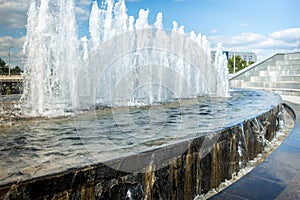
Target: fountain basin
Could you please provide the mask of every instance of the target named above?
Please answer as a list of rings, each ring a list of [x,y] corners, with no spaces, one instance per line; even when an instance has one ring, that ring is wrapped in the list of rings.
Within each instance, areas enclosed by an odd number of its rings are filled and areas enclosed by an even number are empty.
[[[143,137],[129,133],[127,128],[118,128],[119,132],[115,133],[117,127],[121,125],[125,126],[120,119],[110,119],[110,113],[122,114],[122,109],[118,109],[113,112],[109,109],[93,112],[97,123],[94,128],[88,114],[81,114],[76,117],[68,117],[57,119],[40,119],[29,122],[16,122],[15,127],[2,129],[1,147],[1,168],[0,197],[18,199],[54,198],[61,199],[69,198],[74,199],[121,199],[126,197],[128,190],[134,194],[153,199],[192,199],[198,194],[204,193],[217,186],[226,179],[230,179],[234,173],[238,172],[246,162],[254,158],[259,153],[263,151],[266,140],[272,140],[278,127],[278,118],[281,108],[281,98],[277,95],[261,91],[241,90],[231,91],[231,98],[215,99],[198,99],[197,103],[188,101],[175,106],[158,107],[166,116],[162,126],[158,121],[151,121],[152,131],[156,133],[148,137]],[[147,124],[142,126],[138,120],[147,109],[143,108],[135,108],[129,113],[136,126],[147,128]],[[184,122],[171,120],[181,115],[186,115]],[[99,129],[99,123],[102,128],[102,138],[95,130]],[[124,136],[131,136],[132,143]],[[175,129],[173,124],[180,124]],[[96,135],[100,141],[95,142]],[[82,122],[89,123],[85,127]],[[197,121],[196,125],[189,122]],[[197,122],[202,121],[202,125]]]

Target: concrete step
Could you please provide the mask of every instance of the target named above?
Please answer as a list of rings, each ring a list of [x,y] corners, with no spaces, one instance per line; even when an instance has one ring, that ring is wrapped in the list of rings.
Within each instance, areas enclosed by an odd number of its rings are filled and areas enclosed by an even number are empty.
[[[285,88],[300,90],[300,82],[295,82],[288,81],[284,82],[246,82],[245,81],[244,86],[248,88],[249,87],[257,87],[270,88],[274,88],[287,89]]]
[[[295,75],[300,74],[300,69],[294,68],[293,69],[287,70],[281,70],[275,71],[263,70],[259,71],[259,74],[253,74],[251,75],[267,76],[291,76]]]
[[[300,52],[295,52],[297,53],[293,53],[285,54],[284,57],[285,60],[295,60],[300,59]]]
[[[282,70],[284,71],[279,71],[281,76],[292,76],[298,74],[300,74],[300,70],[292,69],[293,70],[286,71]]]
[[[246,87],[250,89],[260,90],[264,90],[276,93],[280,95],[292,96],[296,96],[300,97],[300,89],[296,89],[282,88],[272,88],[256,87]]]
[[[287,96],[296,96],[300,97],[300,91],[290,90],[291,89],[281,90],[277,89],[272,92],[275,92],[277,94]]]
[[[300,74],[296,75],[292,75],[282,76],[251,76],[250,78],[250,82],[264,82],[268,81],[268,82],[285,81],[293,81],[300,82]]]
[[[300,52],[296,52],[298,53],[278,54],[272,56],[264,61],[254,64],[252,68],[250,68],[243,73],[237,75],[237,76],[230,80],[230,85],[233,87],[260,89],[272,91],[282,95],[295,96],[300,96]]]
[[[270,71],[276,71],[281,70],[285,71],[293,69],[300,70],[300,64],[296,64],[298,65],[283,65],[269,66],[266,68]]]
[[[276,65],[296,65],[300,64],[300,59],[296,60],[280,60],[276,61]]]

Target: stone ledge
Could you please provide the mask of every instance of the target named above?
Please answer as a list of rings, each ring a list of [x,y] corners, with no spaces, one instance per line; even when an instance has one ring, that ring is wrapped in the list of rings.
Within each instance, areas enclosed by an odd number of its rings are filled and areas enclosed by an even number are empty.
[[[230,178],[244,166],[240,163],[245,163],[250,159],[252,159],[263,150],[264,145],[258,124],[270,124],[265,128],[265,132],[261,132],[266,139],[272,139],[277,128],[276,125],[277,117],[281,106],[280,104],[267,112],[252,119],[246,120],[242,123],[211,134],[208,136],[201,136],[180,142],[176,144],[153,150],[117,159],[112,160],[106,163],[101,163],[75,169],[71,169],[58,173],[19,182],[15,182],[5,185],[0,186],[0,199],[124,199],[129,189],[133,195],[150,199],[192,199],[198,194],[203,194],[216,187],[223,181]],[[174,157],[170,156],[179,151],[184,152],[181,156]],[[242,155],[238,152],[242,149]]]

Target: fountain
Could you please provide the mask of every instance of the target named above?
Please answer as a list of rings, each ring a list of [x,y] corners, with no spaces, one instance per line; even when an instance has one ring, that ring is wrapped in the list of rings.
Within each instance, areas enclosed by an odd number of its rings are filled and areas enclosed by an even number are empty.
[[[76,24],[74,14],[74,6],[72,1],[57,1],[42,1],[38,2],[32,1],[28,13],[27,33],[24,48],[27,59],[25,66],[25,73],[24,92],[22,98],[26,103],[27,108],[23,111],[29,115],[42,115],[46,116],[53,115],[62,115],[64,111],[71,102],[73,84],[77,66],[81,64],[80,55],[78,52],[79,42],[77,38]]]
[[[158,13],[155,23],[151,25],[148,21],[149,11],[141,9],[137,19],[127,15],[125,1],[106,0],[99,6],[95,0],[91,9],[89,35],[78,39],[73,0],[60,1],[54,0],[32,0],[28,13],[27,33],[24,48],[27,58],[24,75],[24,91],[21,97],[19,106],[14,104],[12,107],[20,110],[20,116],[8,116],[5,105],[11,106],[11,98],[0,98],[2,105],[0,119],[0,126],[2,134],[0,156],[3,161],[0,165],[0,197],[5,199],[16,198],[31,199],[38,198],[79,199],[83,198],[116,199],[137,196],[147,199],[191,198],[218,186],[224,179],[229,179],[249,161],[262,151],[265,145],[274,138],[277,128],[277,118],[282,118],[282,109],[281,98],[277,95],[261,91],[243,90],[229,90],[227,75],[227,63],[220,44],[212,61],[210,45],[205,36],[193,32],[186,34],[183,27],[174,22],[172,31],[163,30],[162,13]]]
[[[41,1],[40,5],[33,0],[28,13],[27,35],[24,47],[27,58],[25,73],[25,89],[22,97],[26,106],[23,112],[38,116],[61,115],[67,110],[90,108],[96,103],[106,106],[150,105],[184,98],[192,98],[198,96],[228,96],[228,86],[226,60],[219,45],[214,64],[211,60],[209,44],[205,36],[197,35],[193,32],[186,36],[181,26],[180,29],[175,21],[173,31],[164,31],[162,24],[162,14],[158,13],[155,25],[149,25],[148,20],[149,11],[141,10],[135,23],[133,16],[127,17],[125,2],[121,1],[115,3],[111,1],[103,2],[101,10],[97,4],[97,0],[93,3],[90,20],[90,40],[77,40],[73,1],[59,2]]]

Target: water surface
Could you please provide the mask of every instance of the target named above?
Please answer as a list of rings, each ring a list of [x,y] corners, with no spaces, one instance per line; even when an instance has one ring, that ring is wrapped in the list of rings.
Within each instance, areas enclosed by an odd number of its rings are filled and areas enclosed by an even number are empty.
[[[64,117],[48,119],[44,118],[23,118],[11,116],[6,112],[6,116],[3,115],[4,111],[3,105],[12,105],[11,102],[18,97],[1,97],[0,101],[2,105],[2,116],[0,116],[0,185],[8,182],[26,179],[94,163],[103,162],[114,158],[142,152],[151,149],[172,144],[190,138],[210,134],[215,131],[241,123],[247,119],[252,118],[273,108],[281,102],[281,98],[277,95],[268,92],[247,90],[235,90],[230,92],[231,97],[225,98],[207,98],[201,97],[167,104],[148,107],[135,107],[107,108],[74,114]],[[12,106],[17,112],[19,106]]]

